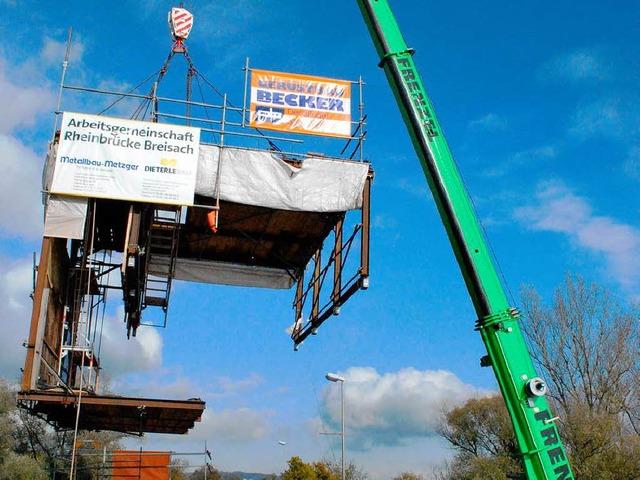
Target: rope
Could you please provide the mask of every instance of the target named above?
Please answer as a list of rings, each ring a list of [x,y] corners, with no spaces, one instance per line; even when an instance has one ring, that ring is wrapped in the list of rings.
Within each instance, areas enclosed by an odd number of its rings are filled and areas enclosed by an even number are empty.
[[[83,374],[85,359],[85,353],[81,351],[80,382],[76,407],[76,417],[75,421],[71,463],[70,468],[70,480],[75,480],[75,467],[76,447],[79,425],[81,406],[83,383],[84,378]],[[87,298],[90,294],[91,275],[92,267],[95,232],[96,212],[96,202],[94,198],[93,203],[91,238],[89,252],[83,252],[83,256],[88,260],[87,281]]]
[[[200,76],[207,85],[216,93],[223,98],[225,97],[212,83],[197,70],[194,65],[194,71],[196,75]],[[271,150],[279,152],[283,151],[274,143],[259,129],[255,128],[256,132],[266,140]],[[233,109],[242,117],[242,114],[237,107],[235,107],[227,98],[225,104]],[[193,65],[191,61],[186,52],[185,51],[185,55],[190,63],[190,65]]]

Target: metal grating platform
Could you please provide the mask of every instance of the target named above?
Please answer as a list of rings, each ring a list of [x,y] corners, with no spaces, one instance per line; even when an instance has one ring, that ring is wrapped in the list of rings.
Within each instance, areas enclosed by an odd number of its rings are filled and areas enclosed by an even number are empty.
[[[152,433],[185,434],[200,420],[205,407],[205,402],[199,399],[179,400],[167,400],[83,394],[80,400],[80,411],[79,430],[101,430],[116,431],[135,434]],[[49,392],[20,392],[17,398],[19,405],[43,417],[58,429],[72,429],[75,425],[78,397],[69,394]]]

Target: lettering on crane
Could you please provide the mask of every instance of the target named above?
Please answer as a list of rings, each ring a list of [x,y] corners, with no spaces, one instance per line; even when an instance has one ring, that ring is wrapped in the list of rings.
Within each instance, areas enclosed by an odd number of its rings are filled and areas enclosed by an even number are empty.
[[[429,108],[427,98],[414,65],[409,56],[405,57],[397,57],[396,60],[398,68],[402,76],[403,81],[415,109],[420,117],[421,122],[426,132],[431,137],[435,137],[437,133],[434,128],[433,116]]]
[[[556,480],[571,480],[573,479],[565,453],[561,445],[557,430],[553,423],[551,415],[548,410],[543,410],[534,414],[535,419],[545,427],[540,432],[543,438],[545,447],[553,447],[545,451],[551,464],[554,468],[553,472],[556,476]]]

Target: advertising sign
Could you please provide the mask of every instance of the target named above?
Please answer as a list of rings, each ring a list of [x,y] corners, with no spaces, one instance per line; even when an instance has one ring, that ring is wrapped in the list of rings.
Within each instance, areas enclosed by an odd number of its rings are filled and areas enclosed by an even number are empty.
[[[51,189],[52,193],[89,197],[117,199],[163,204],[192,205],[196,179],[200,132],[198,128],[130,120],[69,112],[64,111]]]
[[[260,70],[252,70],[251,81],[250,126],[264,129],[329,136],[349,137],[351,133],[351,84],[347,81],[301,75]]]

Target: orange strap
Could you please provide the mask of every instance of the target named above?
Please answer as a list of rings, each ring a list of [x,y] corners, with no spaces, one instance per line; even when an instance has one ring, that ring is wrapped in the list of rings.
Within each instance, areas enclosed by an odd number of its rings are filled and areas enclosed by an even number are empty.
[[[211,230],[214,234],[217,233],[218,229],[218,211],[216,210],[212,210],[207,214],[207,218],[208,224]]]

